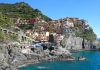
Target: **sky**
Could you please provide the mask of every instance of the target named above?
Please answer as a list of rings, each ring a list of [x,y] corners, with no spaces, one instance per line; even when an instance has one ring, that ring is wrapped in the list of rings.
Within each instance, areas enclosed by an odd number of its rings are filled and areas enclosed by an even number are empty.
[[[99,31],[100,27],[100,13],[99,15],[100,11],[100,0],[0,0],[0,3],[13,3],[20,2],[24,2],[28,3],[31,7],[36,8],[40,10],[41,10],[42,13],[55,20],[56,19],[58,19],[68,17],[76,17],[78,18],[87,20],[89,25],[93,28],[94,32],[98,35],[96,36],[100,38],[100,29]]]

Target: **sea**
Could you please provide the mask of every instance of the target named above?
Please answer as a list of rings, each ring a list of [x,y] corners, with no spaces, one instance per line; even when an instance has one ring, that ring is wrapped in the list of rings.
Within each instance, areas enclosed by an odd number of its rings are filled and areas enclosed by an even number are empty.
[[[44,62],[37,64],[32,64],[25,67],[22,67],[18,69],[21,70],[100,70],[100,51],[80,51],[82,52],[77,52],[72,54],[73,56],[77,58],[81,56],[87,57],[86,58],[86,60],[82,61],[74,60],[76,61],[60,61],[48,62]]]

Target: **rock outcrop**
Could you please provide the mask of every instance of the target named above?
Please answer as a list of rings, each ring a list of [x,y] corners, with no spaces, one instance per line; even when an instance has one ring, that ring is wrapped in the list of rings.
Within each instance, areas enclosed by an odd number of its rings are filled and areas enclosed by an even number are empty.
[[[82,49],[82,43],[83,39],[79,37],[74,37],[70,35],[68,38],[66,37],[63,39],[61,44],[67,49],[79,50]]]
[[[100,44],[97,40],[93,41],[89,41],[84,39],[80,37],[73,36],[71,33],[68,37],[68,35],[64,37],[65,38],[61,41],[61,45],[67,49],[72,50],[83,50],[81,49],[86,50],[96,50],[100,49]]]
[[[0,49],[0,70],[18,70],[16,68],[18,67],[16,66],[23,64],[22,61],[27,60],[27,57],[20,52],[20,48],[19,48],[16,46],[1,46]]]

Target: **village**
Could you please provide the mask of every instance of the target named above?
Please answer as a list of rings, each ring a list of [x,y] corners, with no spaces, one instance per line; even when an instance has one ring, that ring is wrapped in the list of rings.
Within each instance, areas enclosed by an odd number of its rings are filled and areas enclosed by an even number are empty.
[[[38,18],[33,18],[29,20],[21,20],[20,18],[16,19],[16,23],[15,21],[16,26],[19,26],[24,24],[25,25],[33,25],[33,28],[25,30],[24,32],[26,35],[26,36],[30,37],[34,40],[37,41],[35,40],[40,41],[48,41],[48,37],[51,33],[53,35],[55,39],[54,39],[56,42],[56,37],[59,36],[63,36],[64,33],[68,33],[75,32],[77,31],[78,33],[78,26],[84,27],[83,28],[84,30],[89,28],[89,26],[87,22],[88,21],[77,19],[79,18],[68,18],[67,16],[67,18],[56,20],[46,22],[45,20]]]
[[[5,32],[7,34],[14,34],[16,35],[18,39],[18,43],[20,44],[22,45],[20,45],[22,49],[22,53],[28,53],[29,55],[31,48],[30,50],[30,46],[32,49],[35,43],[35,45],[37,44],[46,43],[47,46],[49,43],[49,46],[51,42],[53,45],[54,46],[60,47],[61,46],[60,43],[64,38],[65,34],[72,34],[76,32],[79,32],[79,30],[78,26],[81,26],[83,29],[84,30],[89,28],[89,26],[87,22],[87,21],[76,18],[70,18],[68,17],[63,19],[48,21],[46,21],[38,17],[37,18],[33,18],[28,20],[23,20],[20,18],[13,18],[13,20],[16,26],[17,27],[12,30],[14,31],[10,30],[4,29],[1,28],[1,30]],[[23,30],[22,30],[18,27],[22,25],[27,25],[25,26],[32,25],[33,27],[29,29]],[[39,46],[41,46],[40,44]]]

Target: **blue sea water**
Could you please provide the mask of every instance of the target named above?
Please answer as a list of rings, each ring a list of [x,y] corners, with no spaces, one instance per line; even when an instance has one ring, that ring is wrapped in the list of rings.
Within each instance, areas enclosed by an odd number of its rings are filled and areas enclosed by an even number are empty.
[[[85,61],[76,61],[78,60],[74,61],[62,61],[48,62],[44,62],[39,64],[31,65],[24,67],[18,69],[21,70],[100,70],[100,51],[83,51],[81,52],[75,53],[73,54],[76,58],[80,56],[84,56],[88,59]]]

